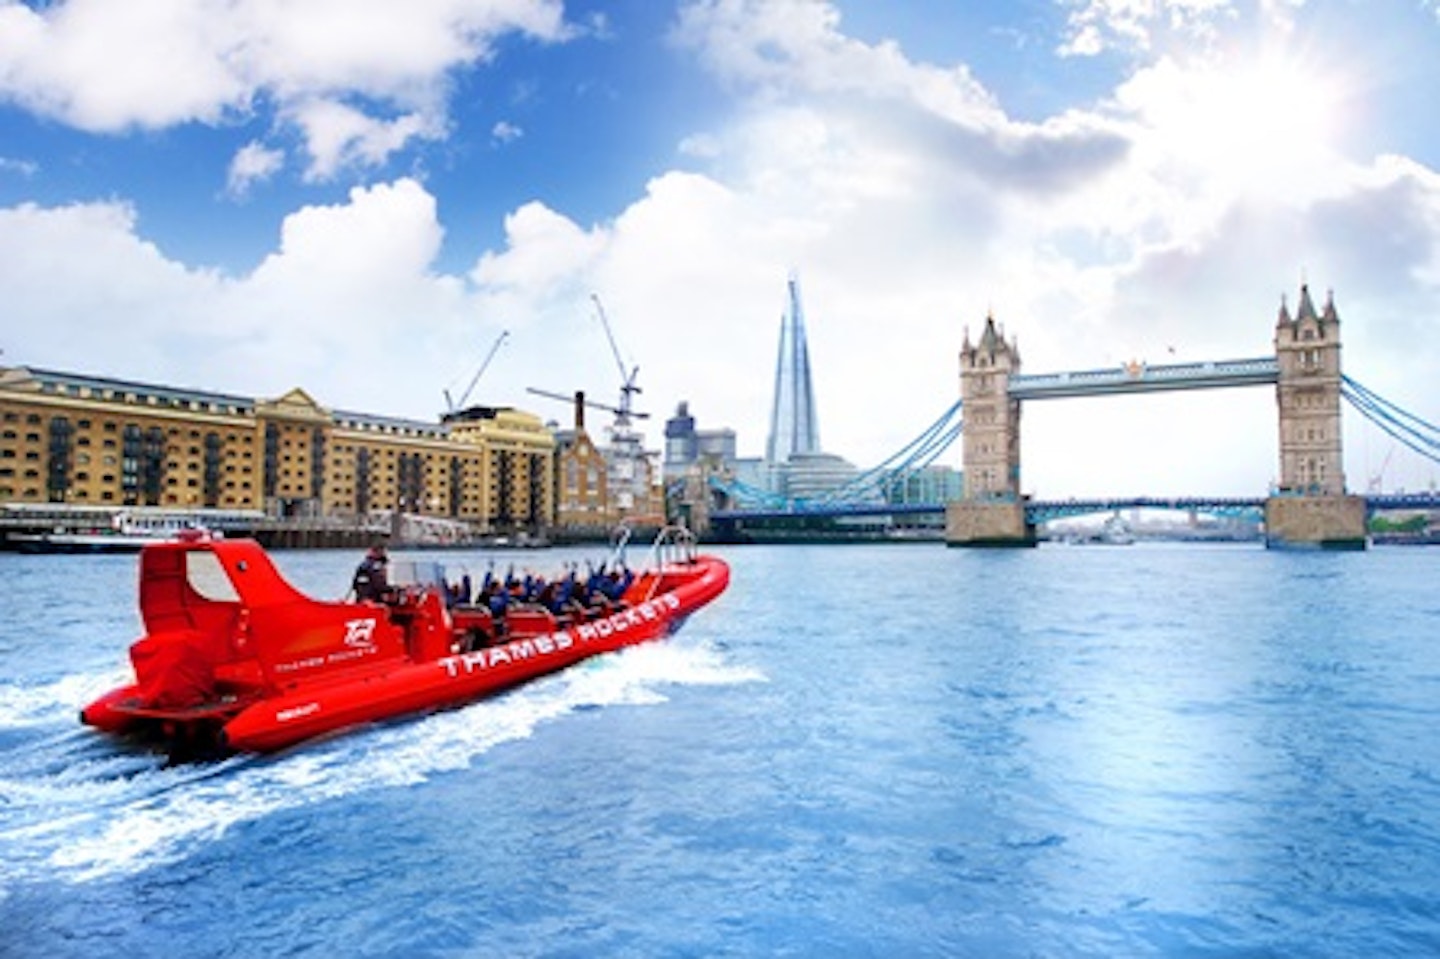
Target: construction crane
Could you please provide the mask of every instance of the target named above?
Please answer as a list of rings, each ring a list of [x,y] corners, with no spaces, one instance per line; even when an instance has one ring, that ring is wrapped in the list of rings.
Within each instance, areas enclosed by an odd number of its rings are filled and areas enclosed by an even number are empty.
[[[648,419],[649,413],[623,409],[607,404],[587,400],[583,391],[576,391],[573,396],[528,386],[528,393],[575,404],[575,429],[583,430],[583,407],[589,407],[616,414],[615,425],[610,428],[611,445],[603,451],[606,459],[610,494],[613,506],[622,518],[630,516],[647,502],[645,472],[641,467],[648,454],[643,450],[641,435],[629,426],[631,418]]]
[[[1395,450],[1394,444],[1392,442],[1379,468],[1378,472],[1370,478],[1368,486],[1368,492],[1373,493],[1379,493],[1383,492],[1383,477]]]
[[[527,391],[533,394],[565,402],[579,402],[586,406],[619,415],[625,415],[640,419],[647,419],[650,415],[645,412],[623,411],[619,408],[606,404],[596,402],[586,399],[582,390],[571,396],[534,387],[528,387]]]
[[[459,408],[463,408],[475,387],[508,335],[508,331],[503,329],[492,345],[486,357],[474,375],[458,403],[453,402],[448,388],[443,390],[448,412],[453,413]]]
[[[642,392],[636,381],[639,369],[638,365],[633,366],[628,375],[605,311],[598,295],[592,292],[591,297],[597,315],[601,322],[618,369],[621,381],[619,407],[613,411],[617,414],[616,429],[622,429],[628,426],[628,419],[633,416],[641,416],[633,411],[633,395]]]
[[[651,498],[650,481],[652,470],[647,464],[650,454],[643,449],[643,437],[632,425],[633,420],[648,418],[648,414],[634,410],[633,396],[642,391],[636,382],[639,366],[632,366],[628,373],[600,298],[592,292],[591,298],[618,368],[621,380],[619,403],[615,406],[587,401],[582,393],[576,393],[573,398],[576,408],[576,426],[581,428],[583,407],[587,406],[613,413],[616,419],[609,429],[609,445],[601,451],[607,462],[608,489],[612,504],[621,517],[633,516],[636,510],[648,511]],[[531,387],[530,393],[571,402],[572,397]]]

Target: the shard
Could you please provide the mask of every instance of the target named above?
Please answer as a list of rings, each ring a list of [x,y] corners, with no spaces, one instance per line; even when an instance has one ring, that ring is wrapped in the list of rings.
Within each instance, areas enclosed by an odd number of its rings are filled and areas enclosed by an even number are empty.
[[[797,454],[815,454],[820,452],[819,432],[811,380],[811,371],[798,283],[798,279],[792,275],[788,281],[789,306],[782,322],[769,433],[766,450],[766,461],[771,464],[784,464]]]

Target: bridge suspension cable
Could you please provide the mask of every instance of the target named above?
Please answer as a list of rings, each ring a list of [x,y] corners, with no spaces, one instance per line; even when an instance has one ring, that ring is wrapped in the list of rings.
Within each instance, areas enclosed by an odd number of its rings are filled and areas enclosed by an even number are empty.
[[[797,509],[888,499],[887,493],[933,463],[961,433],[961,401],[957,400],[920,434],[879,464],[858,474],[839,486],[795,503]]]
[[[750,507],[799,512],[828,509],[848,504],[872,503],[889,499],[896,487],[932,464],[961,434],[961,401],[957,400],[921,433],[879,464],[856,475],[840,485],[811,497],[787,496],[737,480],[723,481],[712,478],[710,485]]]
[[[737,479],[723,480],[712,476],[709,481],[710,487],[724,493],[736,502],[744,504],[748,508],[785,509],[788,505],[786,499],[781,495]]]
[[[868,500],[885,499],[885,493],[932,463],[959,435],[961,401],[958,400],[935,421],[911,441],[876,466],[862,472],[839,486],[806,500],[805,505],[817,506]]]
[[[1440,428],[1392,403],[1342,373],[1342,396],[1367,419],[1393,438],[1421,456],[1433,462],[1440,463]]]

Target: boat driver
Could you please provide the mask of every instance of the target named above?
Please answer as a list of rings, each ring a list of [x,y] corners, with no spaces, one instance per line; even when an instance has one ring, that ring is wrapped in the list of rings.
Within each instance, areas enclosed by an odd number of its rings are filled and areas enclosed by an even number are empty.
[[[376,544],[370,548],[356,570],[352,584],[352,589],[357,601],[383,601],[389,588],[387,570],[388,558],[385,547],[381,544]]]

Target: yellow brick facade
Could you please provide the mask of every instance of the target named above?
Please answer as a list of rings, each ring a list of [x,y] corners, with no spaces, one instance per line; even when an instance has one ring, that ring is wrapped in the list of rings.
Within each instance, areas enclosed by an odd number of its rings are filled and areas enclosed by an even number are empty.
[[[483,529],[543,529],[554,523],[554,439],[537,416],[519,410],[474,408],[450,422],[430,423],[325,409],[300,388],[271,401],[43,370],[0,367],[0,502],[116,506],[138,505],[261,510],[277,515],[348,517],[392,509],[466,521]]]

